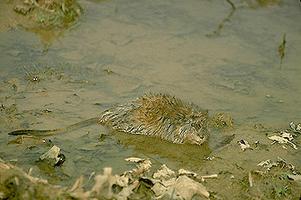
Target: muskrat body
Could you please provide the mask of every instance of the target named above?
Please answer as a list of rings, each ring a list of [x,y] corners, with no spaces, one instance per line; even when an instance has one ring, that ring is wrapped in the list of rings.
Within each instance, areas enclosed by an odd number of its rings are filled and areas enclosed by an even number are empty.
[[[8,133],[11,135],[40,135],[44,136],[49,135],[53,135],[61,132],[65,132],[73,130],[96,123],[107,126],[115,130],[131,134],[150,136],[157,137],[170,142],[180,144],[187,143],[200,145],[206,141],[208,137],[208,127],[211,123],[208,115],[208,111],[200,109],[198,106],[191,103],[186,103],[175,97],[163,94],[149,94],[138,98],[128,103],[115,106],[103,112],[100,117],[92,118],[61,129],[45,130],[19,130]],[[232,118],[230,117],[225,118],[218,116],[219,122],[214,122],[214,124],[218,124],[222,126],[232,126]]]

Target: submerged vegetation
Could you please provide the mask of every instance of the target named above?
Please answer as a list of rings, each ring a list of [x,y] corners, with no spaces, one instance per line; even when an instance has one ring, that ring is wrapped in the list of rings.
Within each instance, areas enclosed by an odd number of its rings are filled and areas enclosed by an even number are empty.
[[[231,17],[232,17],[236,10],[236,7],[234,3],[230,0],[226,0],[227,3],[231,6],[231,10],[227,16],[220,22],[216,30],[215,30],[211,33],[206,35],[207,37],[211,37],[218,36],[221,34],[222,29],[223,29],[226,22],[230,21]]]
[[[79,4],[74,0],[38,0],[40,1],[34,0],[13,0],[14,7],[14,11],[19,14],[27,18],[28,24],[25,21],[25,24],[20,24],[26,28],[41,28],[46,29],[61,28],[65,28],[69,26],[76,21],[81,14],[82,10]]]
[[[57,70],[52,67],[48,66],[44,67],[34,65],[31,67],[23,67],[25,74],[25,80],[29,82],[27,83],[37,83],[43,80],[48,80],[55,79],[60,80],[63,78],[64,74],[59,70]]]
[[[291,178],[292,174],[299,174],[295,176],[300,177],[300,172],[296,171],[296,167],[290,163],[288,163],[283,159],[278,157],[276,161],[267,160],[262,162],[258,164],[258,169],[251,171],[245,176],[237,184],[244,190],[247,192],[241,195],[245,197],[245,198],[250,199],[293,199],[298,196],[298,191],[299,189],[298,182]]]
[[[280,59],[280,66],[281,68],[282,64],[285,54],[286,48],[286,34],[284,34],[282,40],[281,44],[278,46],[278,51]]]
[[[233,1],[229,0],[225,0],[227,4],[231,5],[231,9],[228,15],[225,16],[218,25],[216,29],[210,33],[206,34],[207,37],[215,37],[220,36],[222,31],[224,27],[227,22],[229,23],[231,20],[235,12],[240,8],[241,8],[245,7],[244,3],[246,3],[248,8],[254,8],[265,7],[275,5],[279,5],[281,2],[281,0],[245,0],[239,3],[242,3],[242,5],[236,5]]]
[[[6,1],[0,2],[0,12],[4,13],[0,17],[4,17],[3,18],[0,24],[0,31],[3,31],[13,29],[17,27],[22,27],[28,31],[34,32],[39,35],[43,44],[47,45],[46,47],[56,38],[62,34],[64,30],[70,27],[77,22],[83,11],[77,0],[10,0]]]
[[[281,0],[246,0],[246,1],[249,5],[252,8],[265,7],[275,5],[279,5],[281,2]]]

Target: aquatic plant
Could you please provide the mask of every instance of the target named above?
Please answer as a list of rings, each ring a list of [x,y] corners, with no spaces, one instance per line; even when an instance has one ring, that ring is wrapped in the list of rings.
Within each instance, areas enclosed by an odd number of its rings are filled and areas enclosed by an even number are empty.
[[[23,21],[22,25],[27,28],[33,28],[37,27],[47,29],[60,28],[64,28],[69,26],[75,22],[82,13],[82,9],[78,3],[74,0],[27,0],[17,1],[17,0],[13,2],[14,6],[14,11],[19,14],[24,15],[22,16],[27,17],[27,21]]]
[[[286,44],[286,34],[284,34],[282,40],[281,44],[278,46],[278,51],[280,59],[280,66],[281,68],[282,64],[285,54]]]
[[[231,6],[231,10],[227,16],[220,22],[216,29],[212,33],[206,34],[207,37],[211,37],[218,36],[222,33],[221,32],[224,27],[225,24],[228,20],[229,22],[231,18],[235,12],[236,11],[236,7],[234,3],[230,0],[226,0],[227,3]]]

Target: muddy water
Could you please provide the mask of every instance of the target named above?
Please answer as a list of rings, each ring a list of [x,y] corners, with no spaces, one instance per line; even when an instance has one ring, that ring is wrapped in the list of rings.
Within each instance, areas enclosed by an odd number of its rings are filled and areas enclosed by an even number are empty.
[[[297,1],[288,1],[264,7],[258,6],[250,6],[249,1],[233,1],[236,9],[230,19],[225,21],[219,34],[213,34],[223,20],[233,10],[227,1],[143,1],[124,0],[92,1],[81,0],[80,3],[86,11],[77,24],[47,45],[47,36],[25,31],[20,27],[0,32],[0,57],[1,77],[0,100],[1,106],[0,139],[0,153],[1,157],[27,169],[33,166],[33,173],[48,178],[55,183],[67,184],[73,181],[80,173],[88,176],[94,171],[99,172],[104,166],[112,166],[117,173],[132,167],[122,159],[130,156],[151,157],[156,166],[165,163],[174,168],[184,167],[203,173],[215,173],[227,169],[231,171],[233,166],[238,163],[243,166],[246,171],[262,160],[282,156],[297,166],[301,166],[301,159],[297,156],[300,150],[284,149],[280,146],[271,146],[263,133],[253,129],[254,124],[260,123],[272,130],[277,129],[285,129],[290,121],[300,122],[301,105],[300,101],[301,95],[300,63],[301,45],[300,6]],[[49,128],[60,127],[98,115],[105,109],[118,103],[127,101],[148,92],[160,92],[174,95],[186,101],[193,102],[213,113],[219,111],[232,113],[236,123],[236,128],[225,135],[235,134],[235,138],[226,149],[219,150],[215,149],[223,133],[213,132],[208,147],[176,146],[150,138],[128,136],[123,134],[115,133],[96,125],[67,134],[50,137],[51,142],[61,147],[68,160],[61,169],[45,169],[36,164],[36,159],[52,144],[26,138],[23,144],[7,144],[10,139],[5,133],[20,128]],[[259,140],[272,149],[258,152],[241,152],[235,141],[246,139],[252,142]],[[281,65],[277,49],[286,33],[285,56]],[[215,165],[202,160],[213,152],[223,158],[223,162],[217,161]],[[100,134],[108,134],[104,140],[99,140]],[[212,183],[213,188],[217,186]]]

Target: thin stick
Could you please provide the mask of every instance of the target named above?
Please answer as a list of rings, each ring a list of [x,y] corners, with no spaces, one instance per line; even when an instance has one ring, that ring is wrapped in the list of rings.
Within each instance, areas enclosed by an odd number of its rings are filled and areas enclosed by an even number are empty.
[[[217,36],[220,35],[222,28],[223,28],[226,21],[230,21],[230,19],[236,10],[236,7],[234,3],[230,0],[226,0],[227,3],[230,4],[231,8],[232,8],[230,12],[219,24],[216,30],[215,30],[211,33],[206,35],[209,37]]]

